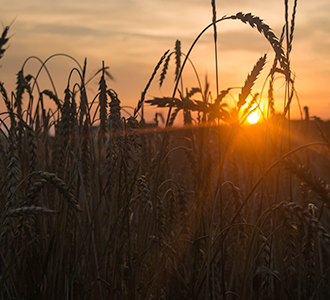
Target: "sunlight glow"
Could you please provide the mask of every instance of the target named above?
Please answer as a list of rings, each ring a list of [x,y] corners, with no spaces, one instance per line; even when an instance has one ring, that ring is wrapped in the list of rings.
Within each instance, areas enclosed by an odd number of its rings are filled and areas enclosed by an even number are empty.
[[[261,116],[260,110],[258,109],[256,110],[250,114],[247,118],[248,123],[252,124],[256,124],[259,120]]]

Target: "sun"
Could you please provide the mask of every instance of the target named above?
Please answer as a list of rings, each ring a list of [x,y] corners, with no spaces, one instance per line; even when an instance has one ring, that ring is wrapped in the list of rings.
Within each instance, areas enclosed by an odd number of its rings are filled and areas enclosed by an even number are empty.
[[[256,124],[260,119],[261,115],[259,109],[258,109],[254,111],[247,117],[247,119],[248,123],[252,124]]]

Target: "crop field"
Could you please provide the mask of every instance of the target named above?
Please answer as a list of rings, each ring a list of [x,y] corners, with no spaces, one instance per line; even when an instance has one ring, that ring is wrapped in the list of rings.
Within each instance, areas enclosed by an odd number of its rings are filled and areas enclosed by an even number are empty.
[[[16,91],[6,91],[5,78],[0,78],[1,98],[7,110],[0,113],[0,299],[230,299],[330,299],[330,186],[330,126],[319,118],[310,116],[306,106],[301,120],[290,120],[290,107],[296,92],[294,86],[295,79],[290,67],[290,55],[293,43],[297,0],[288,15],[288,0],[285,13],[286,19],[281,36],[277,36],[262,19],[249,13],[244,13],[218,18],[214,0],[210,2],[213,15],[210,25],[200,32],[187,53],[182,53],[179,39],[159,60],[131,114],[123,110],[124,101],[111,87],[110,73],[104,63],[93,79],[100,83],[94,99],[87,94],[86,61],[65,75],[68,83],[63,95],[57,95],[54,89],[41,90],[38,84],[39,74],[26,74],[24,66],[18,71]],[[196,88],[183,85],[182,72],[187,64],[193,64],[188,56],[205,31],[213,31],[216,75],[218,74],[217,27],[228,20],[245,23],[252,30],[257,31],[269,42],[275,60],[268,62],[269,53],[257,58],[244,83],[237,83],[240,89],[220,88],[216,77],[216,91],[210,91],[208,80]],[[176,70],[172,95],[149,98],[148,89],[153,84],[162,85],[167,78],[170,64]],[[0,60],[7,50],[10,30],[9,26],[4,28],[0,41]],[[144,116],[149,106],[159,108],[153,123],[146,123]],[[283,82],[283,99],[274,99],[274,82],[278,79]],[[261,72],[268,72],[262,91],[255,91],[254,86]],[[284,102],[283,111],[275,111],[275,100]],[[267,108],[261,108],[261,97],[267,98]],[[235,106],[228,105],[230,96],[235,98]],[[39,69],[47,72],[47,61]],[[80,80],[73,82],[73,74],[78,74]],[[55,110],[49,108],[49,103],[56,106]]]

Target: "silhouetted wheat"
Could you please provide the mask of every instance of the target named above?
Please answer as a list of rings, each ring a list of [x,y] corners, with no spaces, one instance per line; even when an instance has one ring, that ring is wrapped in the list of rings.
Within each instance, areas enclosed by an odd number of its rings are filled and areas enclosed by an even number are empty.
[[[10,27],[8,26],[7,25],[4,29],[0,38],[0,59],[2,58],[6,50],[5,48],[4,50],[4,47],[8,41],[10,39],[7,37],[8,33]]]
[[[251,72],[248,76],[243,87],[242,86],[241,92],[239,95],[239,100],[237,104],[238,109],[239,109],[246,103],[246,99],[249,95],[251,92],[253,86],[258,76],[262,70],[265,64],[267,55],[265,55],[259,59]]]
[[[250,13],[242,13],[217,19],[216,1],[211,0],[212,22],[200,32],[185,55],[180,41],[176,40],[174,50],[165,52],[157,64],[131,116],[122,106],[124,102],[106,79],[112,77],[105,65],[89,80],[86,59],[69,73],[67,85],[61,101],[47,68],[48,59],[39,62],[43,65],[35,76],[28,75],[25,62],[17,75],[17,87],[10,98],[2,82],[0,88],[6,112],[1,113],[0,142],[0,299],[7,299],[295,299],[328,299],[330,258],[328,249],[330,241],[329,202],[329,138],[327,123],[307,118],[310,137],[316,140],[306,145],[307,135],[301,140],[289,114],[295,89],[290,64],[297,5],[294,0],[291,20],[289,20],[289,2],[285,0],[285,24],[279,39],[263,20]],[[186,62],[190,63],[199,82],[199,75],[189,56],[206,31],[213,28],[216,74],[218,69],[217,44],[220,21],[240,20],[263,34],[274,50],[275,57],[268,74],[268,114],[259,125],[245,126],[246,117],[259,107],[263,91],[256,91],[256,81],[266,64],[266,54],[259,58],[239,90],[233,87],[218,90],[221,83],[216,77],[215,95],[206,75],[204,86],[188,87],[183,77]],[[172,57],[175,65],[173,95],[148,98],[147,93],[158,71],[160,87],[164,86]],[[278,74],[286,76],[285,108],[281,114],[275,111],[274,83]],[[145,104],[162,109],[169,109],[164,129],[160,121],[163,112],[156,111],[154,123],[148,124],[143,110]],[[42,68],[46,71],[52,87],[39,90],[39,75]],[[0,59],[5,52],[10,28],[6,26],[0,39]],[[97,95],[90,101],[90,80],[99,78]],[[182,111],[184,127],[175,126]],[[285,141],[291,139],[291,145],[293,150],[286,150]],[[311,132],[319,126],[320,138]],[[79,74],[78,82],[74,82],[73,71]],[[56,106],[54,112],[49,108],[48,101]]]

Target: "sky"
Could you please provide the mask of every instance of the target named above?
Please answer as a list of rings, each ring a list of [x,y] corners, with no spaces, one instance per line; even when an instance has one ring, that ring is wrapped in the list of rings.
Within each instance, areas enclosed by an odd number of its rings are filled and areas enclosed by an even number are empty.
[[[0,0],[0,20],[4,26],[11,24],[9,46],[0,62],[0,81],[5,83],[8,92],[15,88],[16,75],[28,57],[35,56],[43,60],[57,53],[64,53],[73,57],[82,65],[87,57],[87,78],[91,77],[105,63],[115,80],[107,80],[107,86],[117,92],[122,105],[130,112],[136,105],[158,61],[165,51],[169,49],[173,50],[176,40],[180,40],[182,52],[187,53],[195,38],[212,20],[211,0],[56,0]],[[295,75],[295,88],[297,92],[291,107],[291,118],[301,118],[299,107],[309,106],[311,117],[315,115],[325,120],[330,119],[330,0],[298,0],[296,22],[291,60],[291,68]],[[255,29],[237,20],[230,20],[218,23],[218,49],[219,85],[220,91],[229,87],[241,87],[253,66],[261,56],[267,53],[268,61],[252,93],[260,92],[274,57],[273,51],[267,40]],[[273,29],[276,35],[280,36],[284,20],[284,1],[272,0],[216,0],[217,17],[235,14],[240,11],[258,16]],[[215,71],[213,33],[210,29],[198,42],[190,57],[204,86],[206,75],[210,85],[215,98]],[[52,76],[59,96],[62,100],[70,71],[77,64],[66,57],[54,57],[47,65]],[[171,95],[174,85],[174,61],[172,59],[163,88],[159,88],[157,75],[146,96],[147,99]],[[283,78],[277,78],[275,88],[275,107],[278,112],[283,111]],[[183,74],[184,86],[189,88],[199,86],[192,67],[188,65]],[[41,64],[35,59],[31,59],[24,65],[24,74],[35,75]],[[52,89],[44,71],[40,76],[41,89]],[[89,94],[95,95],[98,88],[99,76],[88,85]],[[147,118],[152,119],[156,112],[168,113],[159,109],[148,107],[146,110]],[[227,100],[230,107],[238,100],[235,92]],[[291,15],[294,1],[289,1]],[[73,76],[72,81],[78,82],[78,78]],[[1,102],[0,109],[4,111],[4,106]],[[263,94],[267,96],[267,87]]]

